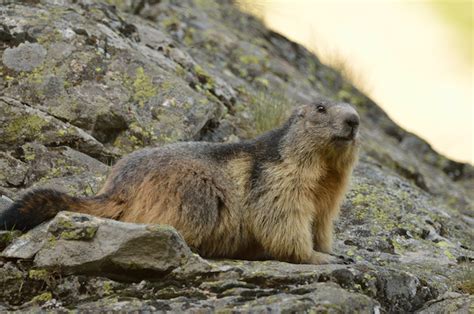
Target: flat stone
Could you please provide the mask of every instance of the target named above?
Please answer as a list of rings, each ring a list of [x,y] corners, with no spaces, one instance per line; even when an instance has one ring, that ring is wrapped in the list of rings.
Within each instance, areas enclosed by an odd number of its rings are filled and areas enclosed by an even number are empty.
[[[19,72],[22,71],[31,72],[37,67],[41,65],[44,61],[47,53],[46,49],[41,45],[36,43],[32,43],[26,42],[27,43],[22,43],[18,46],[13,48],[8,48],[4,51],[2,59],[4,65],[11,69]]]
[[[31,230],[27,233],[15,239],[1,254],[1,256],[9,258],[32,259],[35,255],[41,248],[46,241],[47,229],[48,223],[37,226]]]

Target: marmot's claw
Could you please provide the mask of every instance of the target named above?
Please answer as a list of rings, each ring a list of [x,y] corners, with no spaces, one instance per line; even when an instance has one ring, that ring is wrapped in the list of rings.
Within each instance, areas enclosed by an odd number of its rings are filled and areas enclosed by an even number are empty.
[[[346,260],[341,256],[331,255],[330,258],[330,264],[348,264]]]

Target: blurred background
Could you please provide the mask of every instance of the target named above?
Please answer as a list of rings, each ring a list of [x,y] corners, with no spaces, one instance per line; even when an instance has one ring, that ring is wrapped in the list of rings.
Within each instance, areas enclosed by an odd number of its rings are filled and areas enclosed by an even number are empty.
[[[422,1],[394,0],[250,0],[240,2],[243,9],[260,17],[270,28],[303,45],[317,54],[323,62],[341,69],[356,86],[374,99],[399,125],[425,139],[438,151],[455,160],[474,164],[474,157],[473,36],[473,1],[467,0]]]

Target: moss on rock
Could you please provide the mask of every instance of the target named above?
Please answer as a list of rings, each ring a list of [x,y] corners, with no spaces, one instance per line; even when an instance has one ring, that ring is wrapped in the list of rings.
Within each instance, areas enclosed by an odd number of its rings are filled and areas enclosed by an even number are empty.
[[[132,84],[133,90],[133,100],[137,102],[140,106],[144,106],[145,102],[149,100],[149,99],[157,94],[157,90],[152,81],[151,77],[147,75],[142,67],[138,67],[136,70],[134,79]]]

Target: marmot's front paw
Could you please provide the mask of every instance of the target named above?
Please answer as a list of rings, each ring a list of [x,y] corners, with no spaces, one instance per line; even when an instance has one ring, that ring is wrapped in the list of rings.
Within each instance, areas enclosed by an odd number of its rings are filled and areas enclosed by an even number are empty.
[[[334,256],[324,253],[314,251],[312,254],[311,259],[311,264],[321,265],[322,264],[343,264],[344,260],[339,257]]]

